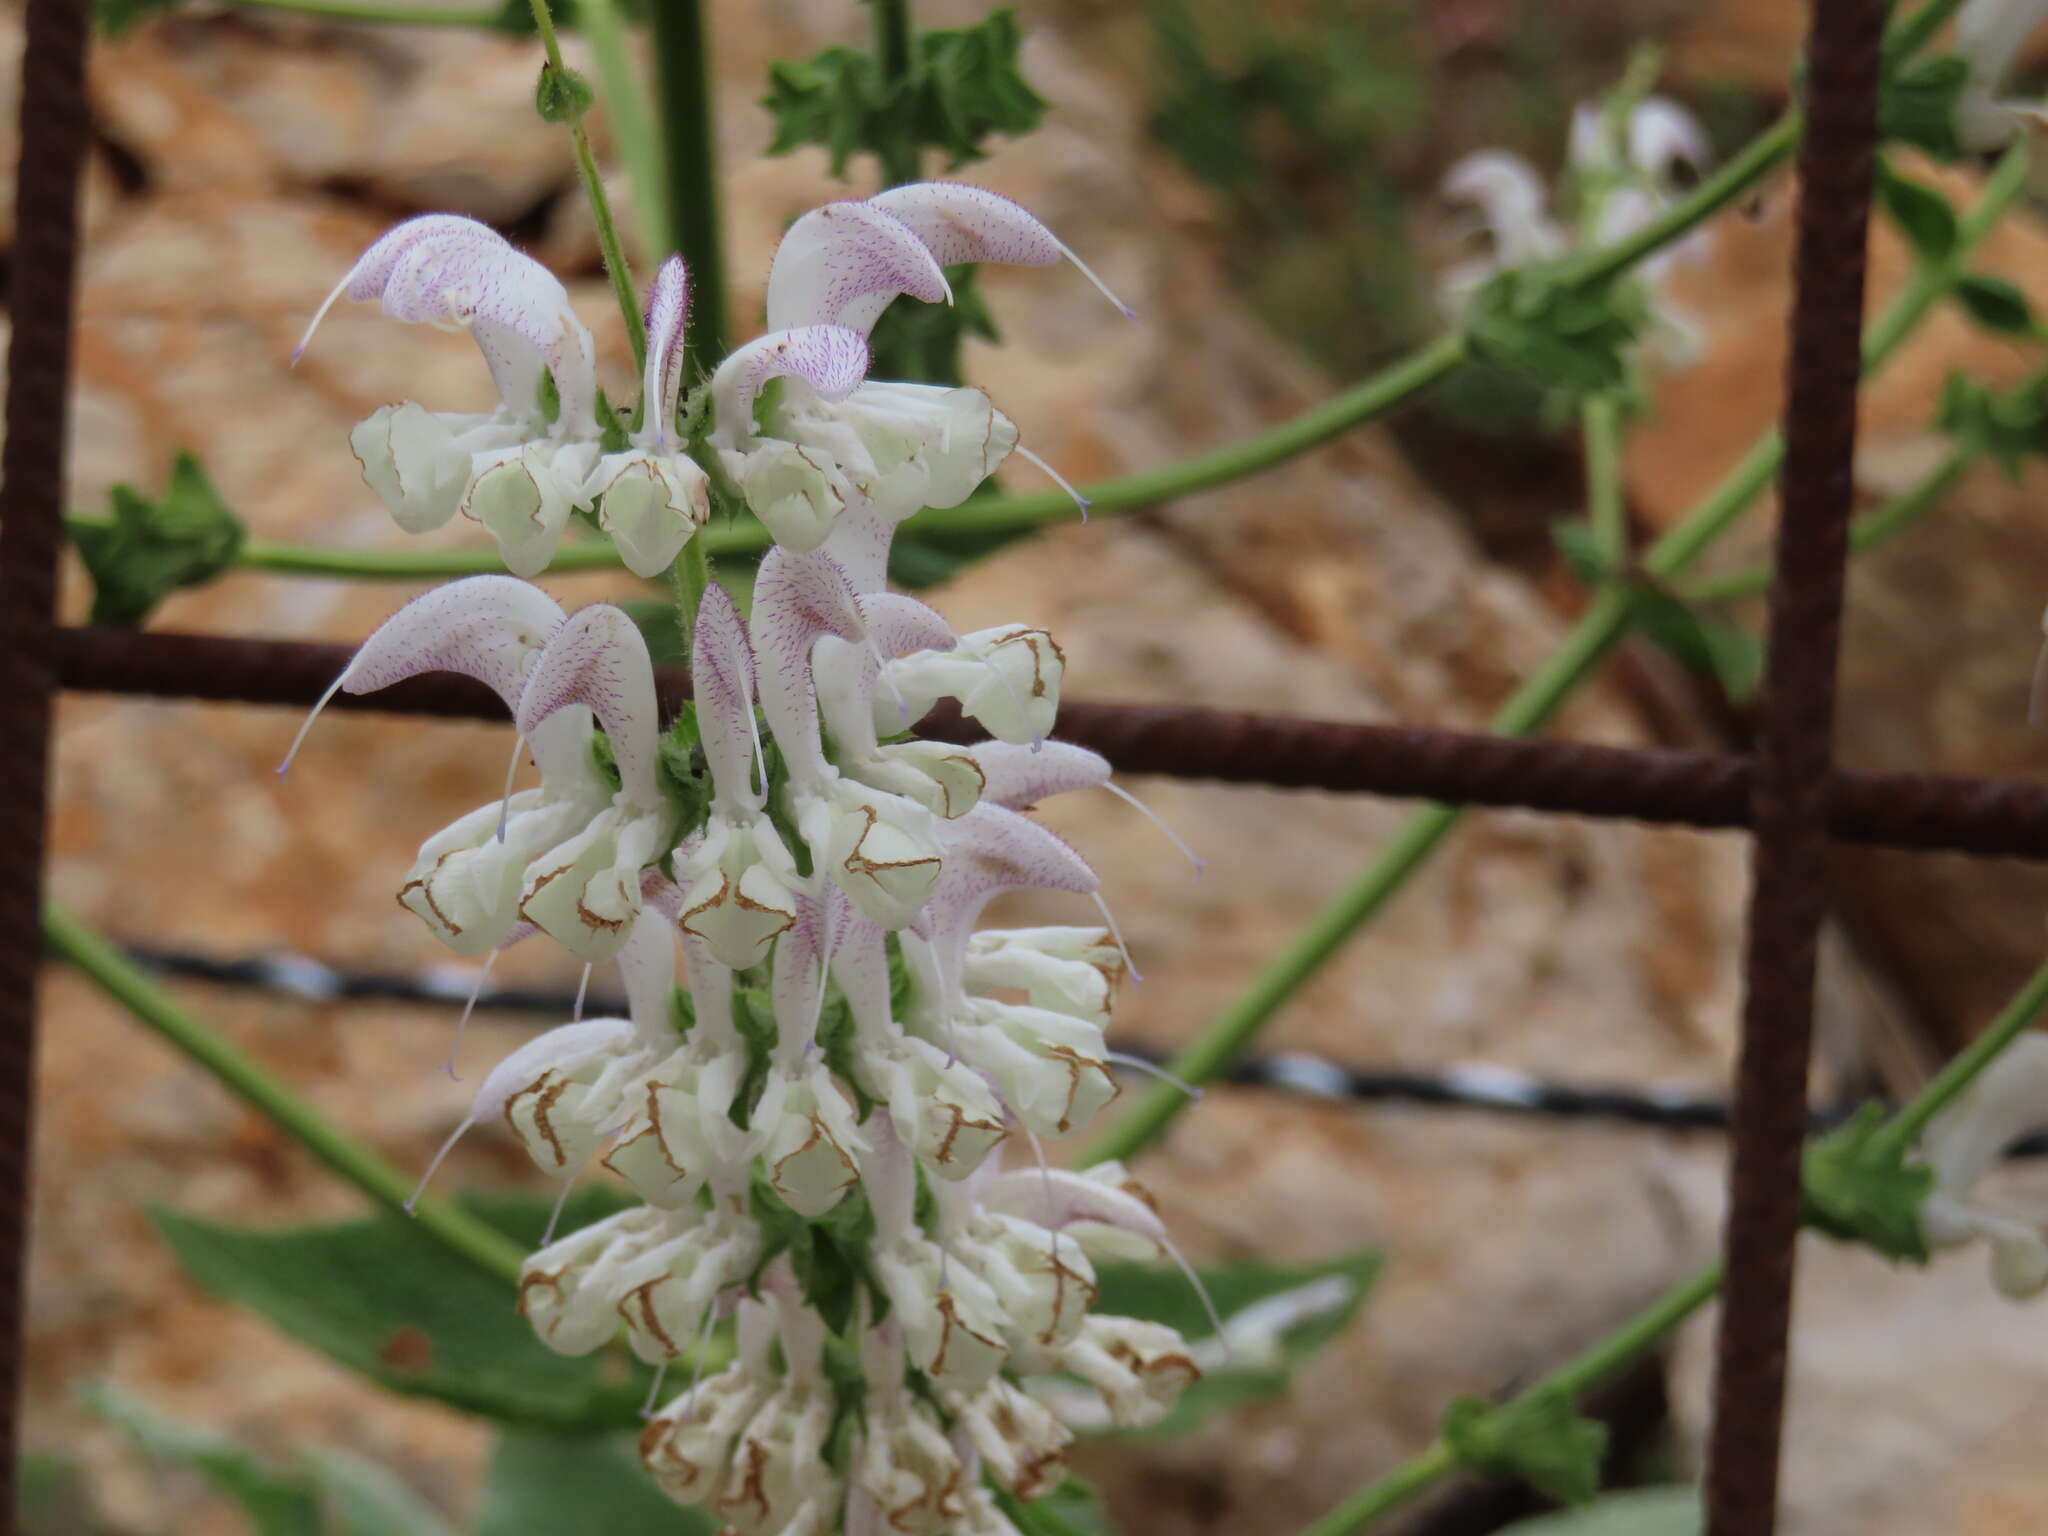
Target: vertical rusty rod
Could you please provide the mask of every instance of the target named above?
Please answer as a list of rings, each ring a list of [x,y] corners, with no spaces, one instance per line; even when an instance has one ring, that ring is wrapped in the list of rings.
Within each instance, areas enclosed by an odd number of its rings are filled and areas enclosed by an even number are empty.
[[[8,350],[4,450],[0,450],[0,1327],[0,1414],[0,1528],[11,1529],[16,1497],[35,1024],[49,739],[55,686],[53,641],[72,332],[79,184],[88,131],[84,78],[87,0],[29,0],[22,68],[20,162],[17,172],[16,234],[8,299],[14,327]]]
[[[1799,160],[1799,210],[1777,557],[1753,794],[1753,886],[1746,946],[1746,1002],[1736,1088],[1726,1280],[1717,1350],[1714,1413],[1705,1494],[1709,1536],[1771,1536],[1775,1526],[1795,1250],[1798,1237],[1817,938],[1825,901],[1826,807],[1848,524],[1851,515],[1867,224],[1873,176],[1883,4],[1878,0],[1816,0],[1807,53],[1806,128]]]

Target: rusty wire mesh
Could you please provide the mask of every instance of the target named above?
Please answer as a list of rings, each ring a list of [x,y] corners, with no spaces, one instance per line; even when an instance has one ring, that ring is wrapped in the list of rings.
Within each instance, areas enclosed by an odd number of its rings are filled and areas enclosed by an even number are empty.
[[[1065,704],[1059,734],[1102,751],[1122,770],[1753,830],[1756,842],[1722,1320],[1707,1500],[1711,1536],[1769,1536],[1774,1527],[1793,1253],[1797,1236],[1815,939],[1825,900],[1822,861],[1827,838],[2048,859],[2048,788],[2032,783],[1832,770],[1831,719],[1856,418],[1864,241],[1874,148],[1882,5],[1876,0],[1817,0],[1809,49],[1779,557],[1758,746],[1754,756],[1608,748],[1404,727],[1375,727],[1198,709]],[[78,180],[87,130],[82,86],[86,0],[29,0],[4,469],[0,503],[0,963],[0,1324],[6,1332],[0,1391],[8,1447],[0,1509],[11,1509],[27,1176],[40,875],[50,699],[58,687],[277,704],[310,704],[342,666],[343,647],[53,627]],[[340,705],[480,719],[502,713],[495,700],[465,679],[434,677]],[[962,735],[954,714],[926,721],[930,734]],[[687,679],[668,673],[662,687],[670,703],[687,695]]]

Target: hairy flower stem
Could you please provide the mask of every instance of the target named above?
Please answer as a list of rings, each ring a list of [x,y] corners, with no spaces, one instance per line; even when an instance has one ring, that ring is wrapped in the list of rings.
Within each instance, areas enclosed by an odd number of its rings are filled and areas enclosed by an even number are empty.
[[[1271,1018],[1398,893],[1465,813],[1463,808],[1432,803],[1409,817],[1372,865],[1309,922],[1289,947],[1170,1064],[1175,1077],[1196,1087],[1216,1079],[1248,1048]],[[1625,587],[1601,591],[1548,659],[1519,687],[1489,723],[1497,735],[1526,735],[1543,727],[1633,627],[1635,605]],[[2024,149],[2009,152],[1960,226],[1955,249],[1947,261],[1922,267],[1866,329],[1864,351],[1866,378],[1883,366],[1944,294],[2025,183]],[[1644,553],[1640,568],[1649,579],[1662,581],[1678,575],[1718,539],[1770,484],[1783,457],[1783,441],[1775,427],[1768,429],[1716,487]],[[1178,1087],[1163,1082],[1150,1089],[1088,1150],[1087,1160],[1130,1159],[1157,1139],[1189,1102]]]
[[[644,365],[646,348],[639,301],[585,124],[579,117],[569,124],[579,176],[592,210],[604,263],[623,317],[637,372]],[[529,0],[549,68],[561,76],[567,72],[548,0]]]
[[[313,1107],[213,1029],[178,1006],[160,986],[99,935],[58,904],[47,903],[42,921],[48,947],[99,988],[341,1177],[392,1212],[404,1212],[414,1181],[324,1118]],[[461,1208],[423,1197],[411,1210],[422,1231],[487,1274],[517,1287],[525,1249]]]
[[[1581,410],[1581,430],[1588,513],[1596,546],[1605,569],[1619,573],[1623,568],[1630,550],[1622,478],[1622,403],[1614,393],[1604,392],[1588,397]]]
[[[667,182],[662,142],[655,130],[647,86],[628,49],[627,33],[617,0],[580,0],[577,22],[589,42],[602,90],[602,107],[626,169],[634,214],[640,234],[639,255],[650,264],[656,264],[674,249],[666,194]]]
[[[669,232],[690,273],[691,295],[687,346],[698,368],[708,373],[729,351],[728,302],[717,163],[713,77],[703,0],[662,0],[648,9],[656,65],[659,126],[668,183]],[[757,547],[767,548],[764,533]]]
[[[897,109],[888,115],[885,141],[874,146],[884,188],[919,180],[921,159],[905,100],[911,87],[914,63],[914,31],[909,0],[867,0],[872,13],[875,56],[885,96],[897,103]]]

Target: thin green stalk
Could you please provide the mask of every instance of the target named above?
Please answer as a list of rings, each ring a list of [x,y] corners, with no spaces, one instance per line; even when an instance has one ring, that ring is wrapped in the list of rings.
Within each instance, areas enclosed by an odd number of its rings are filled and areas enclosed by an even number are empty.
[[[579,0],[577,15],[581,31],[590,45],[602,91],[602,107],[626,170],[640,241],[640,256],[650,264],[658,264],[673,249],[662,142],[656,132],[647,84],[630,54],[626,28],[616,0]]]
[[[1576,1399],[1657,1345],[1717,1293],[1725,1273],[1718,1260],[1694,1274],[1611,1333],[1525,1389],[1522,1399],[1541,1393],[1562,1392]],[[1984,1031],[1888,1122],[1875,1141],[1903,1153],[1931,1120],[2028,1028],[2048,1005],[2048,964],[2043,964]],[[1456,1459],[1439,1439],[1305,1528],[1300,1536],[1346,1536],[1408,1502],[1456,1470]]]
[[[1717,1294],[1724,1274],[1719,1261],[1705,1267],[1569,1362],[1526,1389],[1521,1398],[1562,1390],[1575,1397],[1605,1380],[1664,1341],[1676,1328]],[[1456,1470],[1458,1461],[1440,1438],[1302,1530],[1301,1536],[1347,1536],[1405,1504]]]
[[[1930,0],[1918,12],[1894,25],[1885,39],[1885,54],[1888,61],[1896,61],[1912,54],[1931,40],[1961,6],[1963,0]]]
[[[325,19],[376,24],[395,24],[441,26],[468,26],[496,30],[500,24],[498,11],[469,7],[417,6],[401,3],[379,3],[375,0],[234,0],[242,8],[288,12]]]
[[[1878,1134],[1877,1144],[1902,1152],[1909,1147],[1935,1116],[1969,1086],[1971,1082],[2031,1026],[2048,1003],[2048,963],[2035,972],[2012,1001],[1974,1041],[1950,1061]]]
[[[702,0],[661,0],[648,9],[655,58],[660,124],[668,184],[669,231],[688,268],[692,283],[687,344],[700,369],[709,370],[727,354],[730,332],[717,162],[712,68]]]
[[[888,114],[885,139],[874,148],[885,188],[918,180],[921,173],[921,158],[908,116],[907,95],[912,82],[914,32],[909,0],[867,0],[872,13],[875,56],[886,99],[893,100],[895,109]]]
[[[1607,569],[1618,573],[1624,568],[1630,550],[1622,478],[1622,406],[1619,397],[1609,391],[1587,397],[1581,411],[1581,432],[1588,512],[1596,548]]]
[[[1913,486],[1890,499],[1877,510],[1853,521],[1848,537],[1852,554],[1861,554],[1902,533],[1935,506],[1981,457],[1982,450],[1971,444],[1958,441],[1935,468]],[[1687,603],[1724,603],[1767,594],[1774,576],[1774,566],[1765,562],[1680,584],[1675,593]]]
[[[685,545],[669,570],[676,602],[679,627],[686,652],[693,640],[703,597],[711,582],[710,560],[701,531]]]
[[[586,127],[580,118],[569,123],[579,176],[593,212],[603,259],[623,316],[637,371],[645,364],[645,337],[639,302]],[[549,69],[560,75],[568,74],[548,0],[530,0],[530,5]]]
[[[385,1208],[403,1213],[414,1181],[322,1117],[317,1110],[234,1045],[178,1006],[154,981],[64,908],[52,902],[44,907],[43,924],[48,948],[334,1171]],[[422,1230],[481,1270],[516,1287],[525,1253],[518,1244],[469,1213],[437,1200],[422,1198],[412,1211]]]
[[[1199,1086],[1215,1080],[1287,1002],[1397,893],[1464,814],[1464,808],[1431,803],[1415,813],[1360,876],[1311,919],[1288,947],[1174,1059],[1169,1070],[1180,1082]],[[1517,689],[1490,724],[1497,735],[1525,735],[1540,729],[1631,628],[1634,605],[1625,589],[1599,593],[1548,660]],[[1644,552],[1640,565],[1647,576],[1661,581],[1677,575],[1719,538],[1769,485],[1783,457],[1783,441],[1776,427],[1769,428],[1711,492]],[[1960,223],[1956,249],[1948,262],[1918,273],[1866,328],[1864,350],[1866,377],[1885,364],[1962,269],[2004,206],[1987,193]],[[1176,1084],[1162,1081],[1146,1091],[1088,1150],[1086,1161],[1129,1159],[1156,1140],[1190,1102]],[[2010,155],[1997,174],[2006,176]]]

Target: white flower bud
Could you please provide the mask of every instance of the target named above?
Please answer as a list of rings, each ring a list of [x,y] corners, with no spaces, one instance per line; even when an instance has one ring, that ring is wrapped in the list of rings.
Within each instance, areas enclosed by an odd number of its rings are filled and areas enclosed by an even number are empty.
[[[871,1255],[874,1270],[897,1315],[910,1359],[937,1384],[968,1393],[978,1392],[994,1376],[1006,1357],[1005,1320],[992,1288],[961,1264],[946,1265],[937,1246],[914,1232],[876,1245]]]
[[[722,457],[746,501],[779,545],[798,553],[819,547],[846,504],[849,488],[829,462],[795,444],[767,438],[758,442],[745,453],[727,452]]]
[[[1146,1428],[1161,1422],[1176,1404],[1183,1390],[1202,1378],[1186,1343],[1175,1330],[1158,1323],[1122,1317],[1089,1317],[1077,1338],[1057,1353],[1058,1367],[1084,1378],[1101,1391],[1113,1423],[1120,1428]]]
[[[1106,930],[1094,928],[1049,928],[1033,930],[993,930],[971,936],[962,975],[969,988],[985,993],[1003,989],[1023,990],[1033,1006],[1106,1025],[1125,968],[1122,953]]]
[[[683,454],[660,455],[633,449],[603,457],[591,475],[587,495],[602,498],[598,511],[599,525],[612,537],[628,570],[644,578],[655,578],[664,573],[697,529],[709,518],[709,479],[701,467]]]
[[[953,1027],[960,1057],[995,1083],[1008,1109],[1037,1135],[1064,1136],[1081,1128],[1121,1091],[1105,1062],[1100,1025],[1035,1008],[970,998],[965,1019]]]
[[[626,1321],[629,1345],[640,1359],[653,1365],[679,1358],[695,1341],[707,1312],[723,1290],[744,1280],[760,1254],[760,1232],[750,1219],[717,1208],[680,1235],[636,1255],[620,1272],[617,1311]]]
[[[824,1069],[789,1085],[779,1120],[762,1154],[771,1185],[793,1211],[810,1219],[833,1207],[861,1179],[855,1157],[868,1149],[849,1106]]]
[[[862,1070],[888,1109],[897,1134],[926,1169],[948,1180],[959,1180],[971,1174],[1006,1134],[1003,1106],[985,1081],[963,1062],[951,1059],[932,1043],[912,1037],[898,1040],[887,1053],[866,1053]]]
[[[517,443],[518,429],[493,423],[489,416],[433,413],[410,401],[381,407],[351,430],[350,443],[362,467],[365,481],[377,492],[403,530],[416,534],[440,527],[454,515],[468,485],[473,452]]]
[[[1075,1338],[1098,1294],[1093,1267],[1075,1240],[1013,1216],[981,1215],[960,1248],[964,1259],[989,1286],[1000,1304],[1012,1347],[1055,1349]]]
[[[931,813],[913,802],[839,780],[831,802],[819,802],[805,817],[806,836],[814,849],[823,848],[821,864],[867,918],[886,928],[901,928],[913,922],[929,898],[942,870],[942,849],[936,838]]]
[[[596,457],[595,445],[583,443],[560,444],[543,439],[475,454],[470,484],[457,510],[480,523],[493,535],[508,571],[529,579],[544,570],[553,557],[572,507],[588,503],[582,488]]]
[[[583,831],[532,861],[525,870],[520,914],[583,960],[596,964],[617,954],[642,904],[642,868],[655,860],[670,831],[670,816],[664,808],[636,814],[623,801],[596,817]]]
[[[963,713],[984,725],[996,739],[1016,743],[1042,740],[1052,734],[1064,668],[1064,654],[1047,631],[1023,626],[1012,626],[962,637],[961,648],[979,650],[986,676],[959,697]]]
[[[545,802],[542,790],[528,790],[513,796],[503,808],[492,803],[464,816],[424,843],[397,896],[400,903],[428,924],[438,938],[461,955],[479,955],[496,949],[517,920],[521,875],[527,863],[586,819],[590,808],[577,802]],[[502,840],[496,835],[502,820],[506,831]]]
[[[734,1444],[774,1387],[774,1378],[749,1365],[737,1364],[707,1379],[675,1399],[648,1421],[638,1443],[643,1464],[665,1494],[680,1504],[695,1505],[709,1502],[731,1463]]]
[[[577,1231],[530,1256],[522,1266],[518,1305],[544,1343],[562,1354],[581,1355],[596,1350],[610,1339],[618,1323],[617,1307],[632,1262],[662,1242],[668,1231],[667,1217],[659,1211],[639,1206]]]
[[[941,1399],[978,1453],[994,1480],[1020,1500],[1034,1500],[1058,1487],[1065,1477],[1064,1450],[1074,1436],[1049,1407],[1000,1377],[973,1398],[950,1392]]]
[[[874,1503],[885,1530],[909,1536],[944,1536],[965,1513],[963,1494],[966,1473],[950,1441],[927,1407],[900,1389],[870,1394],[867,1430],[852,1459],[852,1478]]]
[[[795,922],[796,900],[784,878],[762,858],[755,827],[715,817],[700,842],[678,863],[678,883],[684,891],[678,923],[684,931],[702,939],[719,962],[736,970],[747,970],[765,959],[775,939]]]
[[[913,741],[881,746],[873,757],[845,769],[848,776],[872,788],[912,800],[943,819],[953,819],[968,813],[978,803],[987,779],[979,764],[963,749],[943,742]]]
[[[803,1376],[793,1377],[758,1409],[740,1436],[714,1508],[737,1536],[827,1536],[835,1527],[844,1492],[825,1454],[833,1417],[833,1396],[824,1382]]]

